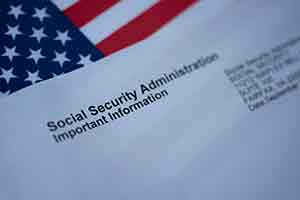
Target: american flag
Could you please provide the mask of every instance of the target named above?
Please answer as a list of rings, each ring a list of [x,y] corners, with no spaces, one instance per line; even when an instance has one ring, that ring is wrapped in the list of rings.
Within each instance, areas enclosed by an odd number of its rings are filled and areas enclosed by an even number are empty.
[[[16,91],[34,84],[74,70],[87,65],[128,46],[145,39],[196,2],[197,0],[130,0],[126,1],[114,0],[5,0],[0,2],[0,97],[8,95]]]

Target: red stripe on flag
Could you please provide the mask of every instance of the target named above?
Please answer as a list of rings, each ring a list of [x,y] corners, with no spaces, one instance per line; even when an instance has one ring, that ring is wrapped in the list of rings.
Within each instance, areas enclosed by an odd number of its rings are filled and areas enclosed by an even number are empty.
[[[103,1],[95,0],[80,0],[64,11],[64,14],[71,20],[73,24],[79,28],[86,24],[93,19],[103,12],[105,11],[120,1],[121,0],[101,0]]]
[[[106,55],[109,55],[115,52],[131,45],[146,38],[155,32],[159,29],[193,4],[200,0],[160,0],[160,1],[135,18],[127,24],[123,26],[108,37],[96,45],[99,50]]]

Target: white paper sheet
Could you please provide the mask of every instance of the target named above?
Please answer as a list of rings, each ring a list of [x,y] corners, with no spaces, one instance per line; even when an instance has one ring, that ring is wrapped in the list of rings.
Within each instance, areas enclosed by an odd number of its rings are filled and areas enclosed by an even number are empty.
[[[0,138],[0,199],[71,199],[219,199],[299,199],[299,137],[300,97],[299,88],[300,29],[298,25],[300,2],[295,0],[265,1],[240,1],[240,2],[206,25],[203,31],[196,30],[184,39],[166,49],[163,55],[153,47],[153,53],[145,55],[143,50],[154,44],[149,41],[138,45],[104,60],[91,66],[17,93],[5,99],[1,99],[0,110],[1,133]],[[117,98],[120,105],[110,109],[112,102]],[[109,115],[114,115],[116,119],[112,120]],[[144,88],[151,88],[143,94]]]

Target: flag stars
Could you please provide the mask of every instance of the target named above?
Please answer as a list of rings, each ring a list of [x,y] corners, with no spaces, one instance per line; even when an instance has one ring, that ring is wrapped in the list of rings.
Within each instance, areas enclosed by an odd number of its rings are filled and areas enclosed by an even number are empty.
[[[66,57],[66,52],[64,52],[60,53],[55,51],[55,58],[52,60],[59,63],[62,68],[64,66],[62,65],[66,62],[71,60]]]
[[[79,54],[80,60],[78,63],[79,64],[85,66],[90,64],[94,62],[92,61],[91,60],[91,55],[90,54],[86,56],[80,55]]]
[[[36,38],[39,43],[40,43],[41,39],[47,37],[47,36],[44,32],[44,28],[37,29],[33,28],[33,34],[30,35],[30,37]]]
[[[52,78],[54,78],[58,76],[56,73],[52,73]]]
[[[9,90],[5,92],[1,92],[0,90],[0,98],[7,96],[11,93],[10,92]]]
[[[11,62],[15,56],[19,56],[20,54],[16,52],[16,46],[15,46],[11,48],[5,47],[4,46],[5,52],[1,55],[3,56],[7,56]]]
[[[53,40],[58,40],[62,42],[63,45],[65,45],[67,41],[71,41],[72,40],[71,37],[68,36],[69,33],[67,29],[65,32],[56,31],[57,35],[57,37]]]
[[[21,4],[17,6],[13,6],[9,7],[12,9],[8,12],[9,15],[13,15],[17,21],[20,15],[25,15],[25,13],[26,12],[22,11],[22,6]]]
[[[35,12],[32,17],[35,18],[35,17],[39,19],[42,23],[46,17],[50,17],[50,15],[46,12],[46,8],[42,8],[42,9],[35,8]]]
[[[4,21],[1,25],[0,42],[4,43],[0,47],[0,97],[5,96],[45,80],[66,74],[83,66],[89,65],[99,59],[103,56],[91,42],[87,40],[85,36],[75,27],[74,27],[70,21],[66,20],[66,16],[59,12],[52,1],[47,1],[5,0],[0,1],[4,3],[0,10],[0,14]]]
[[[30,49],[29,48],[30,54],[27,58],[29,59],[33,59],[36,65],[40,59],[44,58],[46,57],[42,55],[41,52],[42,49],[41,48],[36,50]]]
[[[15,27],[11,26],[8,25],[8,31],[4,34],[9,35],[11,36],[14,41],[17,35],[21,35],[23,33],[19,31],[19,25],[13,26]]]
[[[2,98],[7,96],[11,93],[10,92],[9,90],[5,92],[1,92],[0,90],[0,98]]]
[[[13,73],[13,68],[12,68],[8,70],[2,69],[1,70],[2,74],[0,76],[0,80],[1,78],[5,79],[5,80],[7,83],[8,84],[12,78],[17,78]]]
[[[43,81],[42,80],[39,75],[39,71],[37,70],[38,71],[31,73],[32,72],[28,71],[28,77],[24,80],[27,81],[31,82],[31,84],[33,84],[39,81]]]

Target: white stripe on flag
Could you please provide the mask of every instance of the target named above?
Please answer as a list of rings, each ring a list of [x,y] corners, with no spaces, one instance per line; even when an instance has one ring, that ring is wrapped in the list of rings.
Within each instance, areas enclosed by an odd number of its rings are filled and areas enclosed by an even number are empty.
[[[122,1],[94,19],[89,23],[81,28],[81,30],[86,36],[86,37],[90,39],[92,43],[97,44],[122,26],[126,24],[133,19],[138,15],[149,8],[158,1],[156,0],[133,0],[129,1]]]
[[[53,3],[56,4],[56,5],[59,9],[63,11],[64,10],[66,9],[75,3],[79,1],[80,0],[52,0]]]

